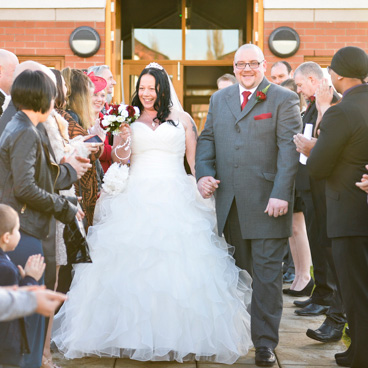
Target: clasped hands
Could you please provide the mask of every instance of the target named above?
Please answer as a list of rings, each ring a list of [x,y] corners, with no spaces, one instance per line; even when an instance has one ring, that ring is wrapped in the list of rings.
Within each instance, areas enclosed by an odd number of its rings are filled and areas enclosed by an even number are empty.
[[[331,105],[333,97],[333,88],[329,84],[328,79],[324,78],[319,85],[316,90],[315,94],[316,98],[315,103],[319,114],[316,125],[318,129],[318,124],[321,120],[324,113]],[[306,138],[303,134],[299,133],[293,137],[297,152],[301,153],[308,157],[310,156],[310,153],[317,141],[317,138],[312,137],[311,139]]]
[[[360,182],[355,183],[356,186],[367,193],[368,193],[368,174],[363,174],[363,175]],[[365,165],[366,169],[368,170],[368,165]]]
[[[203,198],[207,199],[211,197],[218,187],[219,187],[220,181],[210,176],[206,176],[199,179],[197,185],[199,191]],[[267,213],[270,217],[274,217],[276,218],[280,216],[286,215],[288,211],[288,202],[284,200],[274,198],[270,198],[264,213]]]
[[[293,136],[293,140],[296,146],[296,151],[303,154],[308,157],[309,157],[311,151],[315,145],[317,141],[317,138],[312,137],[311,139],[306,138],[303,134],[299,133],[298,134]]]

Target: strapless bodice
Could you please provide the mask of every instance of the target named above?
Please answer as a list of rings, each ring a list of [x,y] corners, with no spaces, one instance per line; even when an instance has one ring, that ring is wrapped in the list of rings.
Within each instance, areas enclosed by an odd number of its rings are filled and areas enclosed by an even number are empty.
[[[185,151],[185,131],[183,125],[179,122],[177,126],[167,123],[162,124],[154,130],[143,123],[138,121],[131,124],[132,132],[132,153],[131,160],[130,175],[156,175],[160,176],[165,175],[175,175],[185,173],[183,162]]]

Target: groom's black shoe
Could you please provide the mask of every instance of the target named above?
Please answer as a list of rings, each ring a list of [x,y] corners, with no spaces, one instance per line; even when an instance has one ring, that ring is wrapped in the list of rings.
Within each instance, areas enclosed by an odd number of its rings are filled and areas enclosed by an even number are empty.
[[[300,316],[316,316],[324,314],[328,311],[329,307],[330,306],[326,306],[315,304],[316,303],[312,303],[307,306],[301,309],[296,310],[293,312]]]
[[[257,366],[265,367],[269,367],[273,366],[276,361],[276,358],[274,352],[271,348],[265,347],[259,347],[257,348],[256,349],[255,358],[255,362]]]
[[[307,299],[302,301],[297,300],[293,301],[293,303],[296,307],[303,308],[311,304],[312,304],[313,300],[312,302],[312,297],[311,297]]]
[[[319,328],[315,330],[309,329],[307,330],[306,334],[309,338],[322,342],[326,343],[329,342],[336,342],[341,340],[343,332],[344,324],[340,325],[337,324],[333,322],[327,318]]]

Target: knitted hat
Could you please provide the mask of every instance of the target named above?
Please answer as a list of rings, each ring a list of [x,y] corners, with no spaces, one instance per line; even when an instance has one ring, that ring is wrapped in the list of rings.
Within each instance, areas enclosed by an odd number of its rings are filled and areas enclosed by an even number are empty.
[[[357,78],[362,80],[367,77],[368,73],[368,55],[363,49],[356,47],[351,46],[347,46],[340,49],[333,57],[330,68],[334,71],[339,75],[343,77],[352,78]]]

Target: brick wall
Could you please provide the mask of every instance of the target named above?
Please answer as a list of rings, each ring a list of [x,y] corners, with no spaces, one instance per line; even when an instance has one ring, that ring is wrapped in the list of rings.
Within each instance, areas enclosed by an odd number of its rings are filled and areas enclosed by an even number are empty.
[[[268,63],[267,78],[270,74],[270,68],[273,63],[280,60],[285,60],[289,62],[293,69],[294,69],[304,61],[304,57],[309,56],[333,56],[336,51],[342,47],[347,46],[355,46],[360,47],[368,52],[368,22],[264,22],[264,50],[265,58]],[[281,26],[287,26],[296,30],[300,38],[300,47],[297,53],[292,57],[285,59],[281,59],[271,53],[268,46],[268,39],[273,30]]]
[[[0,21],[0,47],[8,50],[18,55],[49,55],[65,56],[65,65],[74,68],[86,68],[92,65],[105,64],[105,22],[92,22],[72,21],[68,22],[62,21]],[[73,30],[80,26],[89,26],[93,28],[98,32],[101,39],[101,45],[99,50],[94,56],[87,58],[82,58],[74,54],[69,46],[69,37]]]

